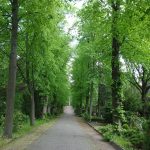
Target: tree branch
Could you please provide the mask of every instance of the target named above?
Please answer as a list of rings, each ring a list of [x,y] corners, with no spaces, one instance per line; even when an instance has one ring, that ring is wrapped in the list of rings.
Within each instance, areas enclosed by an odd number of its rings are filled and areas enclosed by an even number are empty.
[[[140,93],[142,92],[142,88],[137,84],[136,83],[131,81],[132,80],[128,80],[132,85],[138,89]]]

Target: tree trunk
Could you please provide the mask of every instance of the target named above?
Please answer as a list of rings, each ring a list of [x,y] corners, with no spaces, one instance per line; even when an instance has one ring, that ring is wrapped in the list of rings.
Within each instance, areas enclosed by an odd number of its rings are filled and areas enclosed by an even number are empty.
[[[30,96],[31,101],[31,105],[30,118],[30,125],[33,126],[35,121],[35,107],[34,92],[34,82],[33,67],[33,61],[32,63],[31,70],[32,68],[32,73],[31,77],[32,79],[32,83],[30,80],[30,62],[29,64],[30,60],[29,58],[30,56],[29,51],[28,36],[28,32],[26,35],[26,43],[25,41],[26,49],[26,81]]]
[[[52,115],[52,103],[54,98],[53,97],[52,95],[50,98],[50,102],[48,102],[47,114],[48,113],[50,115]]]
[[[121,79],[120,74],[121,76],[120,69],[120,64],[119,59],[120,47],[119,40],[118,29],[117,25],[118,21],[120,7],[119,0],[113,0],[112,5],[112,63],[111,61],[112,69],[112,97],[113,113],[113,122],[118,124],[120,122],[119,119],[118,113],[116,109],[119,107],[122,100],[121,99],[121,90],[122,86],[121,83]]]
[[[97,106],[98,104],[98,111],[97,109],[98,113],[98,117],[102,116],[101,115],[100,108],[101,110],[101,91],[100,93],[101,88],[101,84],[99,82],[98,87],[98,101]]]
[[[85,111],[88,115],[89,111],[89,87],[87,90],[86,98]]]
[[[98,89],[98,95],[97,108],[97,114],[98,112],[97,116],[100,117],[101,117],[101,109],[100,111],[101,107],[101,102],[102,104],[101,99],[101,87],[102,73],[102,67],[100,64],[98,67],[99,74],[99,78]]]
[[[90,113],[89,111],[90,120],[90,122],[92,118],[93,104],[93,82],[91,82],[90,91]]]
[[[33,66],[33,62],[32,62],[32,76],[31,77],[32,77],[32,86],[30,86],[31,87],[31,116],[30,116],[31,118],[30,118],[30,121],[31,121],[30,124],[32,126],[35,124],[35,98],[34,98],[34,91],[35,91],[35,88],[34,88],[34,71],[33,71],[34,66]],[[32,58],[32,61],[33,61],[33,58]],[[33,57],[33,56],[32,56]]]
[[[47,108],[47,111],[48,115],[51,115],[51,110],[50,103]]]
[[[142,85],[141,92],[141,98],[143,106],[142,105],[143,110],[143,114],[142,112],[143,116],[146,116],[146,97],[147,93],[146,90],[146,86]]]
[[[11,39],[11,46],[10,59],[9,68],[8,83],[7,92],[6,109],[6,113],[4,129],[4,136],[8,138],[11,138],[12,136],[13,124],[13,120],[14,102],[15,96],[16,80],[17,64],[17,43],[18,25],[18,11],[19,9],[18,0],[12,0],[11,4],[12,6],[12,22]]]
[[[34,91],[32,90],[30,97],[31,95],[31,106],[30,119],[30,124],[32,127],[35,123],[35,106],[34,95]]]
[[[44,116],[47,115],[48,109],[47,111],[48,107],[48,96],[46,96],[46,100],[45,98],[43,106],[42,118],[46,117]]]
[[[55,92],[53,95],[53,100],[51,104],[52,105],[51,109],[51,113],[52,115],[56,115],[57,113],[57,94]]]
[[[83,98],[81,93],[80,100],[80,104],[79,108],[80,112],[79,112],[81,116],[83,109]]]
[[[90,84],[88,82],[87,87],[86,100],[86,106],[85,104],[86,109],[87,110],[85,110],[88,115],[89,113],[89,102],[90,96],[89,98],[90,94],[89,96],[90,88]],[[90,66],[88,62],[87,67],[88,70]]]

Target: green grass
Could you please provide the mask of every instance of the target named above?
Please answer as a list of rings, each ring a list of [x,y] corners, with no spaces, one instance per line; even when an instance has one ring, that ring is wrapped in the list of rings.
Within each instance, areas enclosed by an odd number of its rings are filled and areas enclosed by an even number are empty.
[[[47,123],[53,120],[55,118],[51,119],[39,119],[35,121],[35,125],[34,126],[30,126],[30,123],[29,122],[25,123],[21,129],[22,130],[20,130],[15,133],[14,132],[13,138],[17,138],[25,134],[26,133],[30,132],[30,131],[39,126],[45,123]]]
[[[98,128],[99,127],[94,128],[99,131],[103,136],[105,141],[111,141],[115,143],[119,146],[124,150],[135,150],[133,147],[133,146],[129,139],[126,138],[120,135],[115,134],[113,130],[112,129],[112,125],[109,125],[105,126],[101,126]]]
[[[3,128],[1,126],[0,129],[0,147],[2,147],[7,144],[18,138],[23,136],[24,135],[29,133],[38,127],[46,123],[47,123],[51,122],[55,120],[55,118],[50,118],[52,119],[39,119],[35,121],[35,125],[34,126],[30,126],[30,125],[29,121],[23,124],[21,128],[21,129],[14,133],[13,134],[13,138],[11,139],[7,139],[2,137],[3,132]]]
[[[132,146],[131,142],[127,139],[126,139],[123,137],[117,135],[113,135],[112,140],[112,141],[121,147],[122,149],[127,150],[136,150],[132,148]]]

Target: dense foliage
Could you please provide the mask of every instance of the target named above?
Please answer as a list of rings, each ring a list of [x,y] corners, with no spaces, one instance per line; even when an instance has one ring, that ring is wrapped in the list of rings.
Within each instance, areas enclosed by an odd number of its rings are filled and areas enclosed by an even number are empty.
[[[70,53],[69,42],[69,36],[66,35],[63,30],[64,23],[64,15],[67,10],[67,4],[63,3],[63,1],[55,0],[54,1],[44,0],[20,1],[16,0],[8,1],[2,0],[0,4],[0,30],[1,34],[0,39],[0,110],[0,126],[5,127],[4,136],[8,137],[12,137],[12,123],[13,125],[13,131],[19,130],[24,122],[30,119],[30,124],[34,125],[35,118],[44,118],[48,115],[56,115],[62,112],[63,107],[66,103],[69,94],[68,90],[69,86],[67,79],[67,74],[66,65],[68,61]],[[13,114],[14,121],[11,120]],[[6,92],[7,86],[8,87],[7,94]],[[16,73],[15,68],[17,68],[17,73]],[[17,78],[15,80],[15,73]],[[7,107],[7,112],[5,115],[6,109]],[[15,101],[14,99],[15,94]]]
[[[63,110],[63,106],[67,104],[67,100],[71,98],[76,114],[82,116],[89,121],[95,121],[103,124],[98,130],[103,134],[106,140],[120,141],[120,145],[127,149],[139,149],[150,150],[150,144],[149,140],[150,136],[150,56],[150,6],[148,0],[85,0],[83,7],[78,13],[78,23],[72,26],[77,26],[78,30],[77,40],[78,44],[71,53],[69,44],[71,38],[65,32],[65,15],[69,13],[71,7],[67,4],[73,1],[59,0],[31,0],[8,0],[10,1],[1,0],[0,7],[0,102],[0,133],[3,129],[3,137],[12,138],[12,133],[16,132],[22,128],[24,124],[30,123],[31,126],[35,124],[35,120],[37,119],[60,114]],[[69,91],[68,73],[71,69],[71,84],[72,96]],[[67,64],[71,65],[73,59],[73,67],[68,69]]]
[[[121,137],[130,141],[130,147],[138,148],[142,148],[145,150],[149,150],[149,144],[148,140],[149,136],[149,123],[150,111],[149,113],[150,105],[149,97],[150,81],[150,76],[149,72],[150,64],[150,59],[149,55],[150,45],[149,38],[150,40],[150,18],[149,20],[150,11],[149,2],[145,0],[142,1],[138,0],[129,0],[122,1],[118,0],[104,1],[95,0],[93,1],[86,1],[83,8],[78,12],[79,20],[78,26],[79,28],[79,44],[75,52],[75,59],[72,72],[73,73],[72,92],[72,102],[75,108],[77,114],[84,116],[87,119],[91,121],[98,121],[112,124],[99,129],[104,133],[105,137],[111,139],[114,133]]]

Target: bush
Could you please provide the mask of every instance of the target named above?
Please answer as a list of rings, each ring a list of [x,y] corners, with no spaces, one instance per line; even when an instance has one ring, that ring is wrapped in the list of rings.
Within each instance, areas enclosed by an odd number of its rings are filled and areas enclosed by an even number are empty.
[[[104,121],[108,123],[112,123],[112,105],[109,101],[108,103],[106,103],[104,107],[102,109],[102,114]]]
[[[22,113],[18,111],[15,112],[13,118],[14,116],[13,123],[13,132],[16,132],[22,128],[24,123],[28,122],[29,120],[28,116],[27,116]],[[0,119],[1,125],[1,127],[4,128],[5,117],[3,116],[2,115]]]
[[[128,111],[137,112],[141,110],[142,106],[141,104],[142,104],[141,102],[140,95],[136,88],[131,86],[130,86],[126,89],[124,89],[124,95],[125,101],[123,101],[125,111]]]
[[[138,128],[133,127],[129,127],[126,123],[125,125],[123,125],[122,135],[130,140],[130,141],[134,146],[134,147],[138,148],[142,148],[144,137],[143,131],[138,129]]]
[[[3,127],[4,127],[4,125],[5,117],[3,116],[1,116],[0,121],[0,126]]]
[[[145,134],[144,139],[144,150],[150,150],[150,140],[149,142],[150,138],[150,121],[147,121],[146,125],[145,123],[145,131],[144,136]]]
[[[99,130],[103,135],[104,136],[104,140],[109,141],[111,141],[113,137],[113,133],[114,134],[116,130],[114,126],[110,124],[108,124],[108,125],[100,127]]]
[[[128,137],[133,145],[137,148],[142,148],[143,144],[144,136],[142,132],[137,129],[131,129],[128,131],[129,132],[127,133],[131,135]]]
[[[134,150],[133,146],[130,141],[129,139],[128,141],[128,139],[121,136],[115,135],[114,134],[113,141],[114,142],[120,146],[123,150]]]
[[[4,117],[6,109],[6,98],[5,93],[6,95],[5,90],[3,91],[0,90],[0,126],[2,127],[4,123]]]
[[[136,114],[132,112],[126,112],[127,122],[128,122],[130,126],[138,128],[139,130],[143,130],[143,126],[146,122],[146,119],[144,117],[140,117]]]
[[[108,125],[100,127],[99,130],[103,135],[105,140],[108,141],[113,141],[115,137],[116,138],[117,137],[123,139],[123,138],[127,140],[126,141],[127,143],[125,145],[131,145],[132,143],[132,145],[136,148],[142,148],[144,139],[144,135],[142,130],[140,130],[137,128],[129,127],[128,124],[124,124],[119,132],[118,133],[118,129],[116,125],[114,125],[108,124]],[[130,141],[129,143],[128,143],[128,141]],[[131,144],[129,144],[130,143],[131,143]]]
[[[85,113],[83,113],[82,116],[86,121],[90,121],[90,117],[89,114]]]
[[[21,112],[20,111],[16,111],[14,114],[14,121],[13,128],[13,132],[16,132],[22,128],[24,123],[28,122],[29,120],[28,116],[27,116]]]
[[[91,120],[95,122],[103,122],[105,121],[101,118],[97,116],[92,116]]]

